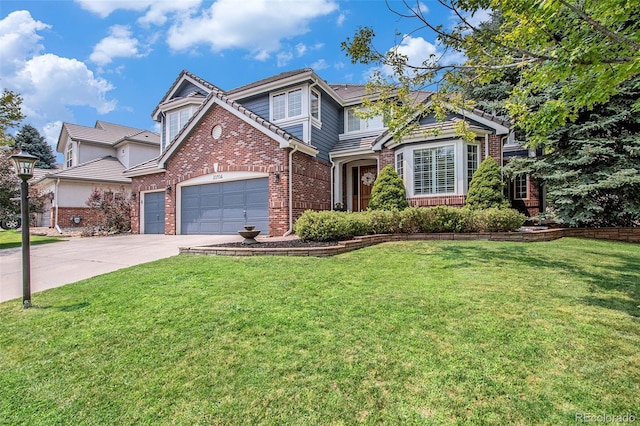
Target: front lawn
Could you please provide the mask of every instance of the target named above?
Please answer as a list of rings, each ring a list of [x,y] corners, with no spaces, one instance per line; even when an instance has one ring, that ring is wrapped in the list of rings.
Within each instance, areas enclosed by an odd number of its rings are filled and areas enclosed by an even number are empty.
[[[20,247],[22,243],[21,230],[0,230],[0,249],[11,248],[16,247]],[[56,237],[50,237],[42,236],[30,235],[30,245],[44,244],[49,243],[61,241],[61,239]]]
[[[0,304],[0,419],[7,424],[150,424],[430,424],[572,424],[582,415],[640,416],[640,245],[575,239],[564,239],[546,243],[514,243],[441,241],[388,243],[328,258],[246,257],[200,257],[183,255],[127,269],[34,295],[35,308],[23,311],[15,300]]]

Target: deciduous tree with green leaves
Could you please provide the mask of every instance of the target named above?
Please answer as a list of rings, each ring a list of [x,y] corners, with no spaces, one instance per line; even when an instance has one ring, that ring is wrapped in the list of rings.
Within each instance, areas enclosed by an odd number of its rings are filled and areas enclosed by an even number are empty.
[[[458,22],[451,28],[430,22],[420,3],[401,2],[406,9],[394,10],[400,17],[415,20],[417,29],[434,32],[445,54],[448,49],[463,53],[467,59],[463,64],[440,63],[441,55],[435,55],[418,65],[410,63],[408,57],[398,52],[397,48],[386,51],[377,50],[374,45],[375,32],[369,27],[360,28],[353,37],[343,42],[343,48],[353,62],[390,66],[394,72],[393,79],[377,72],[370,82],[372,90],[382,95],[369,107],[375,113],[384,113],[394,118],[388,121],[392,132],[397,132],[412,117],[426,107],[422,103],[411,102],[411,92],[441,81],[441,97],[434,97],[430,108],[445,102],[465,106],[464,100],[456,90],[460,70],[473,70],[479,83],[498,80],[507,70],[517,69],[521,71],[521,78],[510,91],[506,106],[512,119],[526,131],[532,145],[543,142],[550,132],[578,118],[580,111],[592,109],[596,104],[603,104],[620,92],[623,84],[640,73],[640,2],[624,0],[438,0],[439,4],[449,10]],[[470,17],[487,9],[502,16],[501,24],[494,27],[475,25]],[[546,94],[541,102],[531,105],[527,100],[542,93]],[[634,112],[640,112],[640,101],[630,106]]]
[[[25,117],[21,111],[22,97],[17,93],[4,89],[0,97],[0,146],[8,146],[11,138],[6,133],[7,129],[17,126]]]

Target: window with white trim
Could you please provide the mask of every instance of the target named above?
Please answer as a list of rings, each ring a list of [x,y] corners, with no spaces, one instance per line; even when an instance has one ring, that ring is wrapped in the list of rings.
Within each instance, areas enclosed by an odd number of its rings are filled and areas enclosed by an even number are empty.
[[[479,154],[478,153],[478,146],[469,144],[467,147],[467,188],[468,188],[472,179],[473,175],[476,171],[478,167]]]
[[[180,131],[191,117],[195,109],[196,108],[190,107],[171,112],[167,114],[166,122],[167,127],[166,129],[167,143],[173,140]]]
[[[445,194],[455,192],[455,155],[454,144],[435,148],[417,149],[413,151],[414,169],[414,195],[420,195]]]
[[[296,117],[301,116],[303,112],[302,103],[302,89],[296,89],[276,94],[271,97],[272,121],[283,120]]]
[[[398,175],[399,175],[401,179],[404,179],[404,154],[405,153],[401,152],[396,155],[396,171]]]
[[[65,155],[65,162],[66,168],[72,167],[73,165],[73,142],[69,141],[67,145],[67,147]]]
[[[515,200],[522,199],[528,199],[528,175],[524,174],[515,176],[512,183],[513,185],[513,195]]]
[[[310,111],[311,117],[319,121],[320,119],[320,107],[321,109],[320,102],[320,95],[317,91],[312,89],[310,92]]]
[[[370,130],[377,129],[383,129],[384,127],[383,119],[382,115],[378,115],[367,119],[359,117],[356,113],[360,108],[354,107],[346,109],[346,132],[354,132]]]

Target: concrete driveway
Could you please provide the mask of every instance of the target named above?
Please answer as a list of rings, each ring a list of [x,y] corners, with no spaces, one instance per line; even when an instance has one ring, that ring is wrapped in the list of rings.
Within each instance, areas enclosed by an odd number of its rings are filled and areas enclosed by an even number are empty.
[[[117,236],[86,238],[73,237],[66,241],[48,244],[31,246],[31,294],[127,267],[177,255],[180,247],[206,245],[243,240],[237,235],[220,236],[156,235],[125,235]],[[0,302],[22,297],[22,289],[21,248],[0,249]],[[37,304],[37,294],[31,299]]]

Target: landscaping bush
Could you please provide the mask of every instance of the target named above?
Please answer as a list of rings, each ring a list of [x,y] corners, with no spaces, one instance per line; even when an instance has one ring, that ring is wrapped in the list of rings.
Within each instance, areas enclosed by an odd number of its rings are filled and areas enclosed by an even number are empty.
[[[500,169],[496,161],[491,157],[487,157],[480,165],[474,174],[470,183],[468,192],[465,203],[467,207],[474,210],[492,208],[509,208],[510,204],[503,194],[504,186]]]
[[[109,191],[94,189],[86,203],[92,211],[85,230],[83,234],[87,236],[108,233],[120,233],[129,232],[131,228],[131,220],[130,216],[131,208],[130,200]]]
[[[337,211],[317,211],[307,210],[299,217],[294,226],[295,233],[301,240],[320,241],[334,241],[350,239],[358,235],[365,235],[368,230],[365,216],[356,213]]]
[[[522,226],[526,220],[526,216],[514,209],[503,209],[493,208],[491,209],[487,209],[479,213],[484,216],[484,218],[486,225],[486,231],[493,232],[509,232],[514,231]]]
[[[412,206],[407,208],[400,212],[400,231],[404,233],[418,233],[422,232],[425,227],[424,224],[426,220],[426,211],[427,209],[419,207]]]
[[[398,233],[439,233],[452,232],[459,233],[482,232],[511,232],[521,227],[526,219],[524,215],[513,209],[504,209],[494,208],[482,210],[474,210],[467,208],[458,208],[447,206],[438,206],[429,208],[413,207],[406,208],[402,211],[388,211],[378,210],[354,213],[338,211],[305,211],[296,222],[294,228],[296,233],[302,240],[319,241],[335,241],[348,239],[358,236],[369,234]]]
[[[406,192],[403,181],[391,165],[386,165],[380,172],[373,185],[371,193],[371,198],[368,205],[368,210],[396,210],[400,211],[408,207],[408,203],[406,197]]]
[[[384,210],[373,210],[361,213],[365,219],[367,226],[367,233],[378,234],[399,233],[401,229],[400,225],[401,221],[400,217],[401,213],[396,210],[392,210],[388,211]]]

